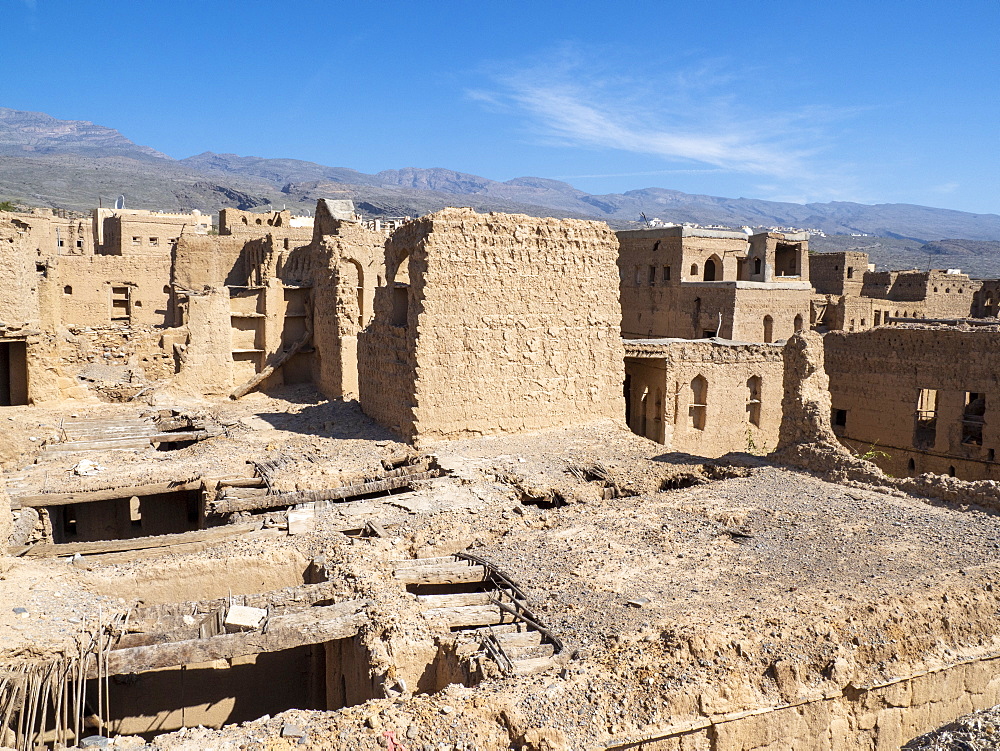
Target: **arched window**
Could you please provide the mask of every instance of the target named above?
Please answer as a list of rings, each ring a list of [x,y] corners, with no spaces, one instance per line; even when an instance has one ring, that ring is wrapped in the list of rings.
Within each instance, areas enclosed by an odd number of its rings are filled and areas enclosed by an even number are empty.
[[[763,338],[765,343],[769,343],[773,342],[773,319],[771,315],[766,315],[763,320]]]
[[[794,323],[794,332],[802,332],[804,323],[803,316],[800,314],[795,316]],[[865,321],[862,321],[863,326]]]
[[[698,275],[698,265],[696,264],[692,264],[690,270],[690,276],[695,279]]]
[[[747,389],[748,395],[746,409],[751,424],[759,427],[761,419],[761,402],[762,380],[760,376],[752,376],[747,381]]]
[[[705,263],[704,267],[703,280],[706,281],[716,281],[716,264],[714,260],[710,258]]]
[[[908,476],[912,477],[916,475],[915,463],[914,458],[909,458],[907,468]]]
[[[691,404],[689,408],[689,414],[692,428],[700,430],[704,430],[706,423],[707,401],[707,381],[703,376],[698,375],[691,381]]]
[[[759,257],[754,259],[754,275],[758,275],[761,274],[762,262]]]
[[[365,315],[364,296],[364,277],[360,263],[352,259],[346,259],[341,269],[341,283],[344,295],[353,297],[356,304],[356,322],[359,327],[363,327]],[[350,297],[344,302],[349,304]]]
[[[956,470],[954,466],[949,466],[948,472],[949,476],[954,477],[956,477]]]

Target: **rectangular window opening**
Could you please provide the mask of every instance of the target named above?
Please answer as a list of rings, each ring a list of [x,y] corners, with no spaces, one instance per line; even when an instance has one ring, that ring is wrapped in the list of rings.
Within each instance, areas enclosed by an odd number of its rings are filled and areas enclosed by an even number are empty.
[[[985,394],[977,392],[966,392],[965,406],[962,421],[962,444],[982,446],[983,438],[983,427],[985,420]]]
[[[915,424],[913,444],[915,448],[926,450],[933,449],[936,441],[936,429],[938,402],[938,391],[934,389],[921,389],[918,394],[915,418]]]
[[[662,266],[662,272],[661,281],[664,282],[669,281],[671,277],[671,270],[670,266]]]

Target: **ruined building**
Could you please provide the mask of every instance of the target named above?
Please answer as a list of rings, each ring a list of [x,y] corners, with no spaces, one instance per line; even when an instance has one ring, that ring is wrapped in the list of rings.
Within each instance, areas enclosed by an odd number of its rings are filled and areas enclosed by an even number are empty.
[[[772,342],[784,339],[807,326],[811,295],[808,243],[806,234],[762,233],[748,237],[744,232],[698,229],[679,227],[618,232],[621,249],[618,261],[623,318],[622,334],[627,338],[663,338],[701,339],[715,336],[743,342]]]
[[[445,210],[405,223],[360,221],[349,204],[320,200],[315,216],[224,210],[215,231],[203,216],[98,211],[90,221],[49,214],[0,214],[0,337],[0,601],[0,746],[19,750],[76,747],[402,749],[857,751],[894,748],[964,712],[1000,703],[997,613],[1000,606],[1000,487],[996,484],[998,325],[920,326],[956,300],[983,314],[995,309],[997,288],[949,273],[874,275],[863,256],[810,259],[804,236],[676,228],[614,233],[603,223]],[[817,326],[847,320],[871,331],[805,331],[821,297],[830,308]]]
[[[620,419],[622,370],[621,315],[616,291],[614,234],[603,223],[548,219],[541,220],[519,215],[480,215],[469,209],[447,209],[405,224],[386,243],[386,284],[375,291],[373,324],[359,335],[360,404],[367,414],[408,439],[436,439],[541,429],[602,418]]]
[[[832,330],[861,331],[907,319],[954,319],[985,316],[988,306],[978,310],[974,303],[983,283],[956,271],[944,270],[876,271],[868,261],[868,254],[857,251],[813,254],[811,261],[812,281],[817,293],[812,302],[811,325],[818,330]]]

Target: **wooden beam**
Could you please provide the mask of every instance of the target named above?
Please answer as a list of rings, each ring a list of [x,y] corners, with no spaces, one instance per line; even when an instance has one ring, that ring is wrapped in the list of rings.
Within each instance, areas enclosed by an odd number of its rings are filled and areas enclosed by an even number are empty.
[[[296,505],[303,503],[342,500],[353,497],[381,492],[410,486],[413,482],[432,478],[437,475],[433,470],[402,476],[327,489],[245,497],[236,497],[228,496],[208,502],[208,509],[211,513],[223,514]]]
[[[465,627],[491,625],[514,622],[515,618],[491,604],[486,606],[468,606],[433,608],[423,612],[424,618],[433,622],[451,627]]]
[[[46,493],[11,497],[12,508],[27,507],[44,507],[80,503],[86,503],[124,498],[141,497],[176,492],[199,490],[202,485],[202,479],[180,482],[173,481],[143,485],[88,491],[78,491],[63,493]]]
[[[261,526],[261,522],[252,522],[244,524],[224,526],[182,533],[132,538],[132,539],[54,544],[48,543],[37,544],[28,548],[23,554],[27,557],[50,557],[99,554],[167,547],[190,543],[215,542],[229,539],[258,530]],[[9,554],[17,556],[21,553],[9,550]]]
[[[355,636],[368,617],[366,609],[371,600],[353,600],[333,605],[308,608],[286,615],[270,617],[265,631],[252,631],[146,646],[109,651],[107,658],[107,668],[101,672],[108,675],[140,673],[161,668],[202,663],[210,661],[283,650],[305,645],[321,643]],[[97,665],[88,664],[88,679],[97,677]]]
[[[485,581],[487,571],[484,566],[471,566],[463,562],[436,566],[422,566],[408,567],[396,570],[393,574],[394,578],[406,584],[444,584],[474,582]]]

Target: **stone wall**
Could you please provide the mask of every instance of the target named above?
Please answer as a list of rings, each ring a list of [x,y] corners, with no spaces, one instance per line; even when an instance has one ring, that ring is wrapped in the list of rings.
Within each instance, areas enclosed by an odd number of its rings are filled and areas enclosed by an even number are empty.
[[[376,291],[373,324],[359,336],[359,369],[361,405],[369,415],[409,439],[437,439],[534,430],[561,425],[581,424],[600,418],[621,419],[623,366],[615,236],[604,223],[498,214],[480,215],[469,209],[446,209],[401,226],[386,243],[387,286]]]

